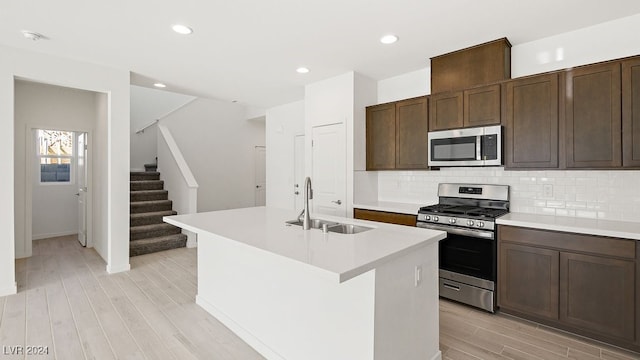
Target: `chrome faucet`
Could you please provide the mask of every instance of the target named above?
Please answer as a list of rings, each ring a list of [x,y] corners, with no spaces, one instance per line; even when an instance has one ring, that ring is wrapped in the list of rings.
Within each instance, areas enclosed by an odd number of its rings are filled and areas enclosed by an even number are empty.
[[[311,227],[311,221],[309,207],[309,200],[313,198],[313,192],[310,177],[306,177],[304,185],[304,207],[303,211],[304,215],[303,222],[303,230],[309,230]]]

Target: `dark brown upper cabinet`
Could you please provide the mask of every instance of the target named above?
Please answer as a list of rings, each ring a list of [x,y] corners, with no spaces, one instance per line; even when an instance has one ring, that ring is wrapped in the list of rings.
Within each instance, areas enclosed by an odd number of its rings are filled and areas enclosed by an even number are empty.
[[[427,135],[428,129],[428,96],[390,103],[366,107],[366,155],[367,161],[366,170],[419,169],[427,169],[428,143]]]
[[[501,123],[501,92],[499,84],[495,84],[461,91],[435,94],[431,96],[431,103],[429,121],[429,129],[433,131],[469,127],[492,125],[497,125]]]
[[[640,167],[640,58],[633,59],[622,62],[622,103],[623,105],[622,112],[623,140],[622,138],[623,148],[623,167]]]
[[[497,125],[501,123],[501,89],[499,84],[486,86],[463,91],[464,99],[464,127],[470,127],[492,125]]]
[[[384,104],[368,107],[366,109],[366,170],[380,170],[395,169],[396,150],[396,136],[395,103]]]
[[[517,169],[550,168],[557,168],[559,159],[558,146],[559,123],[558,121],[559,85],[557,73],[552,73],[509,81],[504,84],[505,94],[505,167]]]
[[[463,91],[456,91],[458,92],[442,93],[436,94],[431,96],[430,101],[429,128],[432,131],[451,129],[463,127],[464,108],[463,107]]]
[[[428,160],[428,97],[419,98],[402,101],[396,103],[396,169],[426,169]]]
[[[622,140],[621,115],[621,67],[620,62],[613,62],[580,67],[566,72],[565,95],[565,136],[566,168],[605,168],[620,167],[622,163],[621,144]]]
[[[489,84],[508,79],[511,75],[511,43],[505,38],[492,41],[431,58],[431,90],[432,94],[464,89],[479,85]]]

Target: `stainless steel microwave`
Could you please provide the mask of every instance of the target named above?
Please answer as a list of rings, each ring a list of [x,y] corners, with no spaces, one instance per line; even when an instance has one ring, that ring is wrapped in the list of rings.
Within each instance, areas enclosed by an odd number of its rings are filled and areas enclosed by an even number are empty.
[[[428,132],[428,165],[440,167],[459,166],[497,166],[502,165],[502,141],[501,126],[492,126]]]

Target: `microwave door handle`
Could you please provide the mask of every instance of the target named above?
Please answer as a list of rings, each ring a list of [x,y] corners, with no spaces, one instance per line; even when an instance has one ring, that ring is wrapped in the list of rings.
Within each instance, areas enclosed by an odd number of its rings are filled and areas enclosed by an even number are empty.
[[[476,141],[476,160],[482,160],[482,149],[481,147],[482,135],[478,135]]]

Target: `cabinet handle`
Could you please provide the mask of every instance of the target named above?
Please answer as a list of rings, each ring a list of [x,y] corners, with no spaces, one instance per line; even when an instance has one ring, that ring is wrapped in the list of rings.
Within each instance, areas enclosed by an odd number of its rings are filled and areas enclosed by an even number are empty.
[[[295,191],[294,193],[295,195],[299,195],[299,191]]]

